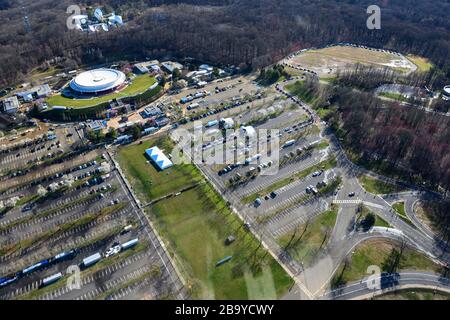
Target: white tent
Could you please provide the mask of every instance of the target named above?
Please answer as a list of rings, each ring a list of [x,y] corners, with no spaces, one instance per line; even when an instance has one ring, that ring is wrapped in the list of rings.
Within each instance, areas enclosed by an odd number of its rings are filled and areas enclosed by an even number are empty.
[[[150,158],[157,166],[160,170],[164,170],[172,166],[173,166],[173,164],[160,149],[156,146],[146,150],[146,153]]]

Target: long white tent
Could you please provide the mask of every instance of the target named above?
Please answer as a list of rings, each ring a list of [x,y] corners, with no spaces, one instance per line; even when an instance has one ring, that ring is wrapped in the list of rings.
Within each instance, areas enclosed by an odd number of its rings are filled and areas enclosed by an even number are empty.
[[[172,166],[173,166],[173,164],[161,150],[156,146],[153,147],[146,150],[146,153],[148,156],[155,164],[160,170],[164,170]]]

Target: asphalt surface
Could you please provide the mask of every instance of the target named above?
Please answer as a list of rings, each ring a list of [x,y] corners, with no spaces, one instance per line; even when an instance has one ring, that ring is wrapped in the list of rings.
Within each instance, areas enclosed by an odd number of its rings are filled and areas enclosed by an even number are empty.
[[[243,221],[251,223],[250,230],[257,238],[262,240],[264,246],[295,280],[296,284],[285,298],[290,299],[352,299],[367,298],[380,292],[368,288],[364,280],[332,291],[329,283],[342,261],[361,243],[370,239],[386,239],[400,241],[422,252],[437,263],[448,265],[450,261],[447,245],[416,217],[414,207],[419,199],[437,199],[435,194],[409,186],[410,192],[392,195],[374,195],[365,191],[356,178],[361,174],[367,174],[387,182],[405,185],[398,181],[377,175],[355,165],[349,161],[337,140],[331,133],[318,136],[314,134],[299,138],[295,146],[279,150],[281,158],[297,147],[327,138],[332,145],[324,150],[313,150],[310,155],[286,162],[275,175],[261,175],[234,189],[227,188],[227,178],[238,172],[244,175],[248,168],[241,166],[230,174],[219,177],[216,169],[209,165],[197,164],[205,176],[232,206]],[[109,230],[119,227],[131,219],[138,222],[139,227],[132,233],[87,246],[74,262],[78,263],[89,254],[108,249],[114,241],[122,242],[133,237],[145,238],[150,249],[112,264],[84,277],[82,290],[72,291],[63,286],[44,295],[39,299],[94,299],[99,296],[114,299],[155,298],[162,294],[170,294],[179,299],[189,299],[181,276],[152,224],[145,215],[142,206],[112,155],[108,153],[106,158],[115,168],[106,182],[118,187],[112,197],[69,205],[88,195],[92,188],[67,192],[62,198],[50,204],[44,203],[29,211],[22,211],[21,207],[15,208],[0,218],[0,245],[7,246],[32,238],[67,222],[80,220],[87,212],[95,212],[109,206],[111,200],[127,203],[125,208],[92,225],[74,229],[46,242],[44,246],[37,244],[28,249],[0,259],[0,267],[9,273],[38,260],[97,237],[105,227]],[[288,255],[275,240],[328,209],[332,202],[339,205],[337,220],[329,241],[311,266],[305,266]],[[324,125],[313,111],[303,102],[287,93],[283,88],[288,82],[275,85],[274,90],[286,96],[285,110],[282,114],[260,125],[257,129],[279,129],[285,141],[299,132],[292,126],[301,121],[305,114],[315,120],[305,124],[305,128],[316,125],[324,132]],[[0,196],[1,201],[17,195],[24,197],[35,193],[37,187],[29,183],[39,180],[44,187],[53,182],[48,177],[80,164],[75,158],[68,164],[52,165],[39,172],[29,172],[24,176],[0,178],[7,189]],[[242,198],[251,195],[326,159],[330,154],[337,157],[337,166],[317,177],[308,176],[277,189],[275,199],[263,199],[259,207],[241,202]],[[0,299],[11,299],[35,291],[43,277],[65,270],[69,262],[47,268],[21,279],[16,283],[0,290]],[[440,290],[449,290],[449,281],[437,275],[419,272],[404,272],[399,275],[395,282],[388,282],[387,290],[402,287],[434,287]],[[0,154],[0,164],[9,170],[21,168],[31,160],[52,151],[51,142],[45,142],[40,150],[32,152],[33,147],[26,147],[8,154]],[[239,123],[250,121],[259,115],[257,111],[277,102],[269,97],[247,106],[243,105],[203,119],[207,121],[226,115],[231,116]],[[363,203],[379,216],[390,224],[390,228],[375,228],[369,232],[356,231],[354,227],[356,209],[359,203]],[[302,201],[306,187],[338,175],[342,177],[342,186],[336,195]],[[207,97],[204,106],[214,106],[222,101],[245,93],[246,87],[261,90],[247,79],[242,83],[236,83],[226,91]],[[56,130],[63,152],[67,152],[83,138],[74,126],[58,126]],[[405,201],[405,211],[413,225],[401,220],[392,208],[392,204],[399,200]],[[139,283],[133,283],[133,279],[138,279],[149,272],[152,265],[160,266],[163,274],[157,279],[147,278]],[[32,216],[42,211],[56,209],[51,215],[36,220]],[[271,217],[263,223],[258,223],[258,219],[265,216]],[[297,105],[299,109],[286,109],[291,103]],[[91,169],[85,168],[75,174],[83,174]],[[186,127],[193,127],[190,122]],[[172,100],[180,97],[172,96]]]
[[[78,156],[63,165],[59,165],[38,174],[31,172],[26,175],[5,180],[19,186],[1,194],[0,199],[5,199],[15,196],[24,198],[36,194],[38,183],[44,187],[63,180],[63,173],[69,173],[81,180],[83,184],[60,193],[56,199],[47,200],[41,203],[35,202],[32,208],[24,210],[29,204],[25,203],[10,210],[0,218],[0,247],[8,251],[0,255],[0,278],[15,273],[42,260],[73,248],[78,248],[77,255],[69,260],[49,265],[20,278],[15,282],[0,289],[0,300],[19,299],[23,297],[32,297],[36,299],[157,299],[163,296],[170,296],[176,299],[185,299],[184,286],[171,265],[171,261],[132,195],[121,174],[120,170],[114,169],[114,163],[103,149],[106,160],[99,160],[94,165],[93,160],[100,153],[89,153],[91,157]],[[80,289],[69,289],[61,279],[54,287],[42,288],[42,279],[60,272],[65,275],[68,267],[80,265],[83,259],[97,252],[102,254],[101,266],[88,268],[81,273],[82,285]],[[105,252],[116,243],[123,243],[137,237],[142,247],[137,253],[126,254],[126,251],[114,260],[105,256]],[[102,182],[86,187],[84,182],[92,178],[102,162],[109,162],[113,169]],[[111,212],[88,223],[77,223],[89,215],[96,214],[114,205],[121,205],[121,209]],[[132,224],[134,228],[127,232],[122,232],[124,226]],[[58,232],[60,226],[73,226]],[[18,242],[26,248],[15,247]],[[85,162],[91,163],[79,168]],[[33,180],[39,182],[32,185]]]
[[[401,220],[389,204],[380,196],[370,194],[363,189],[356,178],[361,174],[368,174],[367,170],[360,169],[348,160],[335,137],[330,134],[325,135],[332,143],[327,153],[336,155],[338,164],[335,170],[335,175],[340,175],[343,179],[342,187],[330,202],[338,203],[340,207],[336,226],[333,231],[331,240],[314,265],[305,269],[303,265],[294,260],[281,251],[274,237],[290,230],[304,220],[310,211],[312,216],[320,214],[320,210],[309,208],[298,209],[295,219],[287,220],[285,224],[276,220],[259,226],[255,220],[254,207],[241,204],[240,199],[245,196],[252,194],[288,176],[293,173],[286,169],[285,176],[282,168],[276,176],[258,177],[243,188],[244,192],[239,193],[239,189],[229,192],[224,184],[208,166],[199,166],[207,177],[221,192],[227,200],[231,202],[246,221],[252,221],[254,233],[263,240],[266,246],[274,256],[279,258],[279,260],[294,278],[301,292],[301,297],[317,298],[324,294],[329,286],[330,281],[342,261],[359,244],[370,239],[386,239],[404,242],[423,253],[438,263],[446,264],[449,260],[446,246],[436,242],[433,238]],[[369,232],[356,232],[354,228],[355,214],[359,203],[363,203],[391,225],[390,229],[375,229]],[[261,206],[263,212],[269,212],[278,206],[268,204],[273,200],[269,200]],[[310,111],[319,126],[323,126],[318,120],[313,111]],[[399,183],[385,177],[386,182]],[[415,280],[410,278],[408,285],[412,285]],[[282,86],[277,85],[278,91],[283,92]],[[303,102],[296,102],[302,106],[308,108]],[[384,178],[371,173],[370,174],[379,178]],[[315,162],[304,165],[308,167]],[[354,193],[353,198],[348,195]],[[282,198],[276,201],[283,202]],[[418,279],[416,284],[421,285]]]

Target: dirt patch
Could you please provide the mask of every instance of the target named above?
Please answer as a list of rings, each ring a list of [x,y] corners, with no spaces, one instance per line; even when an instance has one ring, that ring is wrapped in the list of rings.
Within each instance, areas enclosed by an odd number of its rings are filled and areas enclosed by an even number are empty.
[[[339,70],[343,70],[351,68],[358,64],[373,66],[382,68],[389,67],[396,70],[411,71],[415,70],[416,66],[407,59],[392,53],[380,50],[371,50],[363,48],[342,46],[335,46],[327,48],[306,51],[292,58],[293,63],[315,71],[321,76],[334,75]]]

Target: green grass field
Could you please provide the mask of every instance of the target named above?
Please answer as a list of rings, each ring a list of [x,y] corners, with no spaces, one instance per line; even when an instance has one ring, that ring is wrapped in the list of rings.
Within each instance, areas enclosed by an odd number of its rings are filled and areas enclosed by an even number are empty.
[[[381,92],[379,95],[379,96],[384,97],[398,101],[402,102],[406,102],[409,100],[403,95],[398,93],[388,92]]]
[[[87,99],[75,99],[67,98],[61,95],[56,95],[51,97],[46,100],[46,103],[50,106],[62,106],[76,108],[82,108],[86,107],[93,106],[109,101],[116,98],[136,96],[137,95],[143,93],[153,85],[156,81],[156,79],[147,75],[139,75],[133,79],[131,84],[124,89],[119,92],[93,98]]]
[[[167,246],[169,252],[176,262],[194,299],[276,299],[286,292],[292,284],[292,280],[281,267],[262,247],[253,235],[242,228],[242,222],[227,206],[225,202],[204,179],[200,172],[192,165],[176,165],[162,172],[158,172],[144,157],[145,149],[156,144],[169,154],[172,144],[166,137],[135,145],[120,148],[118,160],[142,201],[148,202],[167,194],[176,192],[189,185],[195,184],[195,187],[178,195],[164,199],[147,208],[147,214],[154,223]],[[216,262],[228,256],[232,256],[232,260],[216,268]],[[232,234],[236,240],[227,246],[224,240]]]
[[[363,205],[359,208],[361,209],[357,216],[357,223],[359,223],[364,219],[365,219],[368,214],[370,213],[374,215],[375,217],[375,222],[373,226],[380,227],[389,227],[390,225],[389,223],[372,212],[367,206]]]
[[[374,226],[381,227],[385,227],[387,228],[391,225],[383,219],[377,216],[376,217],[376,218]]]
[[[297,229],[281,237],[277,240],[281,247],[285,248],[293,258],[307,266],[311,265],[320,250],[326,245],[336,222],[337,214],[337,208],[333,208],[333,210],[327,211],[321,214],[311,222],[298,227]]]
[[[407,58],[417,66],[419,71],[422,72],[426,72],[430,70],[433,66],[433,65],[428,59],[421,57],[412,55],[408,55]]]
[[[402,201],[401,201],[393,204],[392,207],[400,218],[414,228],[416,227],[408,217],[405,211],[405,203]]]
[[[145,150],[156,145],[158,145],[168,155],[173,147],[173,143],[169,139],[163,138],[145,141],[140,145],[135,144],[120,149],[118,156],[118,160],[128,177],[139,197],[147,202],[154,200],[173,192],[177,192],[182,189],[202,181],[202,177],[198,174],[194,167],[190,165],[178,165],[167,169],[161,172],[157,170],[154,166],[145,156]]]
[[[309,104],[314,105],[317,100],[317,97],[315,96],[313,92],[309,91],[307,89],[302,81],[297,81],[294,83],[288,84],[286,87],[287,91],[294,95],[298,96],[298,97],[304,101]]]
[[[402,216],[407,217],[405,210],[405,205],[403,201],[399,202],[397,202],[392,205],[392,206],[398,214]]]
[[[335,287],[349,282],[356,281],[368,276],[367,268],[372,265],[380,266],[382,272],[388,271],[391,264],[390,259],[393,249],[399,250],[400,244],[385,240],[369,240],[356,247],[353,254],[349,258],[347,262],[342,264],[337,271],[332,281],[332,286]],[[397,270],[414,270],[439,272],[441,267],[423,255],[409,248],[405,248],[400,257]]]
[[[387,194],[399,192],[404,191],[404,189],[398,186],[390,184],[372,177],[365,175],[363,175],[358,177],[358,179],[361,184],[365,190],[371,193],[376,194]]]
[[[311,105],[321,119],[326,121],[337,110],[336,106],[331,106],[327,108],[322,108],[323,102],[320,97],[320,93],[309,90],[305,85],[303,81],[297,81],[294,83],[292,83],[286,86],[286,89],[292,94],[298,96],[302,100]],[[326,87],[328,83],[324,85],[321,82],[320,87],[322,88]],[[330,77],[329,81],[331,84],[334,80]]]

